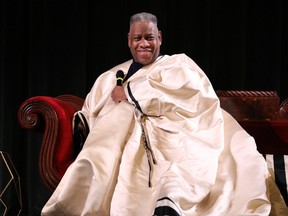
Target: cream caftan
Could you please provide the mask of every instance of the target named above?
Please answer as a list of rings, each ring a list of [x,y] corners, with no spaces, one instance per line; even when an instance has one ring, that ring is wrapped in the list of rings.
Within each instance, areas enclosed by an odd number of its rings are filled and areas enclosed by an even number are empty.
[[[267,179],[269,175],[264,159],[261,154],[257,151],[254,139],[246,133],[230,115],[220,108],[220,104],[211,84],[204,72],[186,54],[178,54],[170,56],[165,55],[158,58],[155,62],[140,69],[123,84],[128,100],[115,105],[111,98],[111,92],[116,84],[116,71],[121,70],[127,73],[131,60],[117,66],[99,76],[87,97],[81,111],[85,116],[89,124],[90,131],[82,150],[73,164],[69,167],[60,183],[42,210],[42,215],[60,215],[141,216],[161,215],[161,208],[174,213],[169,215],[204,216],[269,215],[271,205],[267,196],[268,192]]]

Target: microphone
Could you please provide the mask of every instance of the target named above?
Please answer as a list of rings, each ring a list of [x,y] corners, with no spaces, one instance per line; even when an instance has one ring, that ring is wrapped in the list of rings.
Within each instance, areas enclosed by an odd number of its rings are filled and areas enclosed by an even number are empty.
[[[122,70],[118,70],[116,74],[117,86],[122,86],[124,77],[124,72]]]

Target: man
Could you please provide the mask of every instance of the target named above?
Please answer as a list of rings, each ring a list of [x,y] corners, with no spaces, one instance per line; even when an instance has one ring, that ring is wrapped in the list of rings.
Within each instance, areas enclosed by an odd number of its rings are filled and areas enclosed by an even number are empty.
[[[128,43],[133,59],[118,65],[99,76],[87,97],[81,111],[88,123],[90,131],[82,150],[73,164],[69,167],[57,188],[42,210],[42,215],[109,215],[113,216],[184,215],[214,215],[269,215],[271,205],[266,195],[268,171],[263,157],[257,152],[254,139],[245,132],[232,117],[220,108],[219,101],[209,80],[205,74],[194,61],[184,54],[169,55],[160,55],[162,36],[157,26],[157,18],[151,13],[139,13],[131,16]],[[126,74],[122,85],[116,85],[116,74],[119,70]]]

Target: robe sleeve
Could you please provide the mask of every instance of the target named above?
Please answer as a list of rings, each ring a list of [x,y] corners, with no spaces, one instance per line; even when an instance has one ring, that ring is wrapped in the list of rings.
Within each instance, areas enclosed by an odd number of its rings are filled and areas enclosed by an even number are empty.
[[[115,86],[115,72],[111,71],[107,71],[99,76],[96,80],[90,91],[87,95],[84,102],[83,106],[81,110],[74,114],[74,118],[75,120],[75,116],[80,115],[85,116],[85,118],[89,126],[90,131],[91,130],[94,124],[96,118],[100,113],[103,108],[107,102],[108,101],[110,101],[111,93],[113,89]]]

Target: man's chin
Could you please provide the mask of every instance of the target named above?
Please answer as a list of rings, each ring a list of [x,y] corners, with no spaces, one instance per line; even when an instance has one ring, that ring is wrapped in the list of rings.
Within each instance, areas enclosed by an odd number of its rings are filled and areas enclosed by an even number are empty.
[[[142,55],[137,57],[139,58],[138,59],[140,63],[144,65],[148,64],[152,62],[152,58],[151,55]]]
[[[139,63],[143,65],[146,65],[151,63],[152,62],[151,59],[139,59]]]

